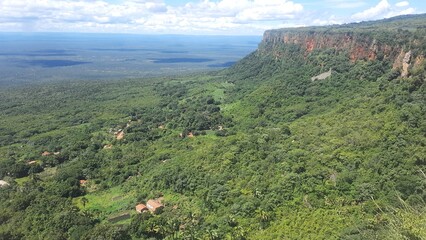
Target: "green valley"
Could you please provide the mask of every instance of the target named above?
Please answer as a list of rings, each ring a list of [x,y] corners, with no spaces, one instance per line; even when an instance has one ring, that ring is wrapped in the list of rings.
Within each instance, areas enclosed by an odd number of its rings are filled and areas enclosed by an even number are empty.
[[[9,184],[0,187],[0,239],[426,239],[426,59],[426,15],[414,15],[372,22],[331,27],[284,29],[267,31],[258,49],[228,69],[184,76],[129,80],[77,81],[5,87],[0,90],[0,178]],[[135,206],[155,198],[165,206],[160,213],[136,212]],[[128,218],[115,222],[110,219],[129,213]],[[315,80],[311,79],[330,70],[331,75]]]

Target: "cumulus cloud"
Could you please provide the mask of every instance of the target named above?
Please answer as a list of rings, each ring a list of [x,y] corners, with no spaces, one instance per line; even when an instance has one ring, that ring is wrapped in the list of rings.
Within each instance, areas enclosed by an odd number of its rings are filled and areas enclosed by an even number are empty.
[[[341,24],[343,23],[342,19],[340,19],[333,15],[332,15],[327,18],[317,18],[313,20],[313,24],[316,25],[326,25]]]
[[[266,29],[307,25],[315,25],[334,24],[355,21],[369,20],[398,15],[414,13],[416,9],[409,7],[408,1],[402,1],[392,5],[386,0],[381,0],[377,5],[351,16],[336,16],[326,9],[342,9],[346,11],[366,5],[368,1],[364,0],[323,0],[323,2],[309,3],[303,2],[312,9],[307,11],[297,0],[190,0],[185,4],[169,5],[162,0],[19,0],[0,0],[0,31],[48,31],[103,32],[163,33],[206,34],[261,34]],[[318,10],[312,10],[313,6],[318,6]]]
[[[243,21],[251,21],[274,20],[282,20],[294,18],[296,13],[303,11],[303,6],[299,4],[296,4],[292,2],[274,0],[264,1],[257,1],[255,0],[254,3],[245,8],[240,10],[236,16],[238,20]]]
[[[389,4],[387,0],[381,0],[377,5],[373,7],[356,14],[352,15],[352,18],[356,20],[364,20],[373,19],[387,12],[391,9],[391,5]]]
[[[365,1],[355,0],[326,0],[327,4],[330,4],[330,7],[334,8],[347,9],[351,9],[361,7],[367,4]]]
[[[386,14],[385,18],[388,18],[396,16],[403,15],[413,14],[417,11],[416,10],[415,8],[406,8],[408,9],[404,9],[399,11],[392,11]]]
[[[120,2],[112,3],[105,0],[76,0],[72,1],[66,0],[0,0],[0,30],[27,30],[31,28],[36,31],[93,31],[97,32],[108,31],[131,32],[156,32],[167,31],[175,33],[201,31],[205,32],[222,31],[230,31],[234,29],[251,29],[251,31],[257,31],[262,28],[276,27],[277,22],[282,23],[287,20],[293,19],[303,11],[303,6],[290,0],[207,0],[192,2],[179,6],[166,5],[163,0],[125,0]],[[17,29],[7,29],[12,26]]]
[[[413,8],[403,8],[409,6],[409,2],[405,1],[404,2],[400,2],[395,5],[397,8],[393,7],[387,0],[381,0],[378,4],[370,8],[358,13],[352,15],[352,20],[359,21],[368,20],[372,20],[382,18],[387,18],[395,16],[415,13],[416,10]]]
[[[409,5],[409,2],[407,1],[401,1],[403,2],[399,2],[394,5],[397,7],[405,7]]]

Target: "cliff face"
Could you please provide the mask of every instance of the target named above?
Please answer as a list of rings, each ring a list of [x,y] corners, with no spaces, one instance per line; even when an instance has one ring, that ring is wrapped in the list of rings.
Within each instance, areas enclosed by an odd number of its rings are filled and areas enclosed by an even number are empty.
[[[364,31],[360,30],[354,31],[350,29],[340,30],[335,30],[331,27],[318,29],[312,28],[287,29],[277,30],[270,30],[265,32],[258,51],[261,55],[272,54],[277,59],[285,57],[281,47],[292,45],[300,48],[305,57],[313,51],[317,49],[333,49],[337,51],[343,51],[347,52],[350,62],[354,62],[361,60],[371,61],[378,60],[390,60],[393,64],[393,68],[400,71],[402,77],[408,77],[411,69],[425,66],[424,53],[422,49],[424,45],[424,39],[413,38],[413,34],[407,31],[381,31],[369,30]]]
[[[349,52],[350,59],[351,61],[362,60],[375,60],[380,52],[384,58],[396,57],[402,49],[400,46],[393,46],[379,42],[375,39],[357,35],[350,33],[336,33],[314,32],[290,32],[275,30],[265,31],[262,44],[266,47],[270,47],[274,48],[282,44],[289,44],[300,45],[305,52],[305,56],[316,49],[327,49],[332,48],[338,50],[345,50]]]

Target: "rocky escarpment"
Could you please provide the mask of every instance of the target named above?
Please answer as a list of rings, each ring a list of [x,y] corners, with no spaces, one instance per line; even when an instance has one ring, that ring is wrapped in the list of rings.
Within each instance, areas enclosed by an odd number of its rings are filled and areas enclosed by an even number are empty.
[[[381,43],[374,39],[369,37],[361,36],[351,33],[332,33],[307,31],[309,32],[299,31],[271,30],[264,33],[263,42],[262,42],[264,49],[275,48],[282,44],[293,45],[297,45],[301,46],[305,54],[306,55],[316,49],[324,49],[333,48],[337,50],[344,50],[348,51],[350,60],[354,61],[362,59],[367,60],[376,60],[378,56],[381,53],[383,58],[395,58],[402,49],[402,46],[393,46],[385,43]]]
[[[263,40],[259,47],[258,53],[261,55],[271,55],[276,59],[280,59],[286,54],[284,50],[286,46],[295,46],[301,51],[305,57],[315,50],[328,49],[333,49],[337,52],[342,51],[346,52],[350,61],[355,62],[361,60],[369,61],[380,60],[390,60],[393,64],[393,68],[400,71],[402,77],[408,77],[413,69],[425,68],[425,40],[424,29],[417,29],[410,31],[402,29],[391,29],[384,27],[381,30],[380,26],[374,28],[368,29],[357,28],[356,25],[350,27],[343,25],[341,26],[336,26],[313,28],[297,28],[291,29],[269,30],[264,33]]]

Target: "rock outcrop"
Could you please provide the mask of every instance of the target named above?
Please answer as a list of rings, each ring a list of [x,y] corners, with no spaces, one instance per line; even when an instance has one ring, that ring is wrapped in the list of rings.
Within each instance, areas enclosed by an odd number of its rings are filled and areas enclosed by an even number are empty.
[[[328,78],[331,77],[332,73],[332,69],[330,67],[330,70],[324,73],[322,73],[319,75],[315,76],[311,78],[311,81],[323,80]]]
[[[348,27],[343,26],[296,28],[289,29],[269,30],[264,33],[263,40],[259,46],[258,53],[261,55],[272,54],[275,59],[281,59],[284,55],[283,46],[295,46],[300,49],[305,57],[316,50],[327,49],[333,49],[337,52],[341,51],[345,51],[348,55],[350,61],[355,62],[361,60],[367,61],[382,60],[388,60],[393,62],[393,68],[400,71],[402,77],[409,77],[411,69],[419,66],[424,65],[424,54],[425,37],[413,31],[409,32],[409,30],[384,28],[379,30],[377,28],[365,29],[360,29],[352,26]]]
[[[366,60],[376,60],[380,52],[383,56],[383,58],[395,57],[395,52],[399,52],[402,48],[399,46],[393,46],[386,44],[379,43],[377,40],[369,37],[360,36],[352,33],[337,33],[317,32],[307,31],[309,32],[297,31],[272,30],[264,32],[264,35],[262,44],[265,48],[267,46],[273,48],[281,44],[292,44],[301,46],[304,50],[306,55],[317,49],[322,49],[333,48],[337,50],[347,50],[351,61],[355,61],[363,59]]]
[[[401,76],[403,77],[407,77],[409,73],[409,69],[411,61],[412,53],[413,52],[409,51],[404,55],[404,57],[402,61],[402,69]]]

